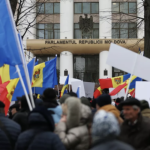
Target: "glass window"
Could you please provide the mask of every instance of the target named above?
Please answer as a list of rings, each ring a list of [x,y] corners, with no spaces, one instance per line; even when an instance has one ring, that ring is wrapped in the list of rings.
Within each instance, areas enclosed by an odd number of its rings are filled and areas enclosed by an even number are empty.
[[[128,38],[128,29],[120,29],[120,38]]]
[[[119,28],[120,24],[118,23],[112,23],[112,28]]]
[[[38,3],[37,6],[37,13],[44,13],[44,3]]]
[[[137,30],[133,29],[129,29],[129,38],[137,38]]]
[[[44,29],[45,28],[44,24],[37,24],[37,28],[40,29]]]
[[[44,30],[37,30],[37,38],[40,39],[44,39]]]
[[[54,29],[60,29],[60,24],[54,24]]]
[[[81,14],[82,12],[82,3],[75,3],[75,13],[77,13]]]
[[[91,3],[91,13],[97,14],[98,12],[99,14],[99,3]]]
[[[53,24],[45,24],[45,29],[53,29]]]
[[[60,3],[54,3],[54,14],[56,14],[60,13]]]
[[[119,3],[112,3],[112,12],[115,13],[119,13]]]
[[[128,23],[120,23],[120,28],[128,28]]]
[[[93,28],[99,28],[99,24],[98,23],[94,23],[93,26]]]
[[[90,12],[90,3],[83,3],[83,14],[89,14]]]
[[[45,14],[53,14],[53,3],[45,3]]]
[[[53,30],[45,30],[45,39],[53,39]]]
[[[112,29],[112,38],[119,38],[119,29]]]
[[[75,23],[74,26],[75,29],[79,29],[79,24]]]
[[[60,39],[60,30],[54,30],[54,39]]]
[[[93,32],[93,38],[98,39],[99,37],[99,29],[94,29]]]
[[[128,13],[128,2],[123,2],[125,3],[120,3],[120,12],[124,13]]]
[[[74,31],[74,35],[75,39],[82,39],[82,35],[81,30],[75,29]]]
[[[129,3],[129,13],[133,13],[131,14],[137,13],[137,8],[136,3]]]

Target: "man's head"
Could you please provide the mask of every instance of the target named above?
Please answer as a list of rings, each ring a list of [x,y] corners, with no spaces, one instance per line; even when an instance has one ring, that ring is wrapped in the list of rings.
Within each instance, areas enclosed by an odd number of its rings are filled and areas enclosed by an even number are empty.
[[[55,90],[52,89],[52,88],[48,88],[44,90],[42,99],[43,99],[44,102],[48,102],[51,101],[56,100],[56,94]]]
[[[112,102],[110,95],[106,94],[103,94],[97,98],[96,101],[96,105],[97,111],[100,107],[104,107],[103,106],[111,104],[111,100]]]
[[[138,102],[138,100],[134,98],[129,98],[131,99],[127,99],[126,101],[120,103],[119,108],[120,106],[123,111],[124,116],[125,120],[129,120],[129,121],[133,122],[137,119],[138,119],[140,111],[141,105],[139,100]]]
[[[141,111],[143,111],[145,109],[149,109],[149,104],[146,100],[142,100],[141,102],[140,100],[141,106]]]
[[[0,102],[0,113],[1,113],[5,114],[5,110],[4,107],[5,109],[5,104],[1,101]]]

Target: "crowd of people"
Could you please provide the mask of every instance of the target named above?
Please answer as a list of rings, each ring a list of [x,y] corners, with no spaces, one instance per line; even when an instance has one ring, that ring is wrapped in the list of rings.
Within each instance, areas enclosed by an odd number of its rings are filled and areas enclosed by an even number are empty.
[[[36,107],[30,112],[25,96],[18,97],[16,103],[12,105],[9,109],[8,116],[6,116],[4,111],[5,107],[4,103],[0,101],[0,150],[150,150],[150,110],[148,102],[144,100],[140,101],[136,99],[131,97],[124,100],[121,98],[117,98],[114,102],[108,94],[103,94],[96,99],[89,99],[82,97],[79,99],[75,93],[71,92],[64,95],[58,100],[54,89],[48,88],[43,93],[38,100],[35,95],[34,98]]]

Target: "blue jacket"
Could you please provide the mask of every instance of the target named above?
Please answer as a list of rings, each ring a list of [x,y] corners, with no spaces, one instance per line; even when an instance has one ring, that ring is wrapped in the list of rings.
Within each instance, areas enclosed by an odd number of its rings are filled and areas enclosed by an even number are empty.
[[[9,149],[10,146],[11,148],[12,150],[15,146],[15,144],[20,133],[21,133],[21,129],[20,125],[6,117],[5,116],[4,114],[0,113],[0,130],[1,128],[0,133],[0,150],[4,149],[5,150]],[[4,140],[5,139],[7,140]]]

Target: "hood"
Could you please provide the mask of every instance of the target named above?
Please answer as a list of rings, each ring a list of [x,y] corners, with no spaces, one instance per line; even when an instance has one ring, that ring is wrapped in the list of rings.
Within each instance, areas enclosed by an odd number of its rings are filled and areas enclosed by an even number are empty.
[[[101,110],[97,112],[94,117],[92,128],[93,143],[94,143],[98,141],[102,141],[107,140],[114,139],[119,135],[120,131],[120,129],[119,124],[116,118],[112,113],[104,111],[105,110]]]
[[[47,110],[46,108],[42,107],[38,107],[34,109],[33,108],[33,112],[32,110],[28,117],[28,127],[31,128],[43,128],[53,132],[54,130],[54,121],[52,117],[53,112],[52,114],[52,112]]]
[[[87,106],[83,104],[81,104],[81,114],[80,125],[84,125],[88,123],[89,122],[91,122],[92,117],[92,113],[90,107]]]
[[[120,116],[120,112],[115,106],[111,105],[106,105],[102,107],[101,106],[99,110],[105,110],[105,111],[113,113],[116,117],[117,118],[121,117]]]
[[[66,107],[64,108],[66,109],[65,112],[67,112],[67,122],[66,120],[67,128],[69,129],[79,126],[81,115],[81,103],[79,99],[75,97],[70,97],[66,99],[65,103],[64,103]]]
[[[149,117],[150,119],[150,109],[145,109],[141,112],[144,117]]]

